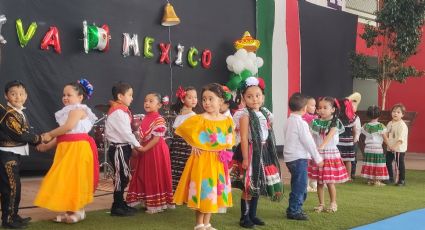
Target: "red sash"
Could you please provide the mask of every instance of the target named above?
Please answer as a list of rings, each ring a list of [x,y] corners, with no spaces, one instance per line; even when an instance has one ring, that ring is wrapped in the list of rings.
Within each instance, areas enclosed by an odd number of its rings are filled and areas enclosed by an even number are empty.
[[[61,135],[57,137],[57,143],[64,142],[71,142],[84,140],[89,142],[93,155],[93,160],[94,168],[93,166],[94,172],[94,176],[93,180],[94,188],[93,192],[95,191],[98,185],[99,179],[99,171],[98,152],[97,147],[95,142],[93,138],[86,133],[76,133],[74,134],[67,134]]]

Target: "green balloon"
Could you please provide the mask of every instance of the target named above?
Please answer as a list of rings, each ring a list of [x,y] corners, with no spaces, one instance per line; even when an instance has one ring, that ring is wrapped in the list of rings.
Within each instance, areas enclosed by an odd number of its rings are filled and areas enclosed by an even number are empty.
[[[152,51],[152,44],[155,40],[154,38],[147,36],[146,36],[144,40],[144,57],[147,58],[153,58],[154,56],[154,55]]]
[[[195,47],[191,47],[188,52],[187,60],[188,60],[189,65],[193,68],[195,68],[198,64],[198,62],[194,56],[198,55],[198,51]]]
[[[234,75],[234,77],[233,75],[229,81],[228,81],[226,85],[229,89],[233,91],[237,90],[240,84],[240,83],[242,80],[239,75]]]
[[[251,72],[250,71],[245,69],[246,70],[243,70],[240,74],[241,79],[244,81],[245,80],[249,77],[253,76]]]
[[[16,27],[18,38],[20,45],[22,48],[26,46],[27,44],[31,39],[34,35],[37,28],[37,26],[36,22],[32,22],[29,27],[26,33],[24,33],[24,31],[21,19],[17,19],[16,22]]]

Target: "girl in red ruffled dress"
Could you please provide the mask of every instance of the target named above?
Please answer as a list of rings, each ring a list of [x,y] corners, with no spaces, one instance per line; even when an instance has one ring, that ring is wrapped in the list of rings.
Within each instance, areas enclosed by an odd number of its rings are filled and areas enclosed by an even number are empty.
[[[164,139],[166,131],[166,122],[161,116],[158,111],[161,107],[161,96],[156,93],[151,93],[146,95],[144,102],[144,108],[147,114],[142,121],[139,129],[140,141],[142,146],[142,152],[138,152],[132,159],[135,170],[129,186],[127,197],[127,202],[131,205],[140,202],[144,203],[146,208],[146,212],[151,214],[161,212],[168,208],[174,208],[172,188],[171,169],[169,149]]]

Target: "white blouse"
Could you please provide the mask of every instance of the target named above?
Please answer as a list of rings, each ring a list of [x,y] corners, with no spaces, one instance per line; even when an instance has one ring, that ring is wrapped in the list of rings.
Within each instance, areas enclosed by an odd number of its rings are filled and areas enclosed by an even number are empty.
[[[76,109],[80,109],[84,110],[87,115],[87,117],[81,120],[79,120],[77,124],[71,131],[67,132],[67,134],[78,133],[88,133],[91,129],[97,118],[95,115],[87,105],[83,104],[73,104],[71,105],[65,106],[65,107],[55,113],[55,117],[58,124],[61,126],[65,124],[68,118],[69,114],[69,112]]]
[[[195,115],[196,115],[196,113],[192,111],[193,112],[187,113],[189,114],[179,115],[177,116],[174,121],[173,126],[174,129],[181,125],[185,120]]]
[[[268,137],[269,133],[268,131],[269,127],[266,117],[264,116],[262,112],[258,111],[256,112],[255,112],[257,117],[259,118],[261,133],[261,137],[262,141],[266,141]],[[235,127],[237,133],[237,137],[241,138],[240,137],[240,131],[239,133],[240,127],[240,118],[243,116],[249,116],[249,111],[245,108],[237,111],[233,116]],[[273,119],[273,115],[270,111],[266,109],[267,115],[271,123]],[[249,138],[251,141],[251,136],[249,131]]]

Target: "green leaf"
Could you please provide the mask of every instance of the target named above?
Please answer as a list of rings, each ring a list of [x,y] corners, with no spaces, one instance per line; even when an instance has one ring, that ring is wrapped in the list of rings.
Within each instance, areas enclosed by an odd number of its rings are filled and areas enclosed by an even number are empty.
[[[228,198],[227,193],[223,192],[222,195],[223,201],[226,203],[228,203]]]
[[[218,141],[217,143],[216,141],[215,143],[211,145],[211,147],[215,147],[219,145]]]
[[[228,133],[232,133],[233,131],[232,126],[229,126],[228,131]]]
[[[221,128],[217,127],[217,133],[221,133],[222,132]]]
[[[214,187],[213,181],[212,178],[208,178],[209,185],[210,187]]]
[[[209,128],[207,128],[207,132],[211,134],[214,132]]]
[[[196,205],[198,202],[197,197],[196,196],[192,196],[192,200]]]

